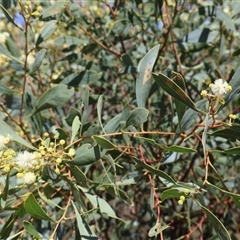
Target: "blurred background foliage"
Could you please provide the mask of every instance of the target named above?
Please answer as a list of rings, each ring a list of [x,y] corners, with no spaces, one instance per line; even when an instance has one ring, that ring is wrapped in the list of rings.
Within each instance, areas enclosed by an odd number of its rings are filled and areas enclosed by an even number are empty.
[[[219,128],[210,131],[206,146],[210,149],[209,157],[214,168],[205,169],[202,138],[204,115],[189,108],[166,90],[151,78],[151,71],[169,78],[185,91],[187,100],[195,103],[198,109],[207,111],[206,102],[199,94],[219,77],[229,82],[234,75],[238,80],[240,60],[239,55],[240,1],[133,0],[65,1],[50,0],[42,1],[30,1],[31,13],[42,7],[40,14],[28,14],[24,9],[25,0],[2,0],[0,15],[0,69],[1,131],[6,132],[4,122],[28,142],[48,131],[52,139],[56,133],[70,144],[78,151],[72,163],[67,162],[63,165],[71,174],[58,176],[50,167],[43,170],[41,179],[50,184],[39,187],[31,187],[24,191],[33,193],[26,204],[18,204],[18,199],[23,193],[16,189],[17,182],[3,182],[4,190],[8,192],[11,201],[1,207],[1,239],[31,239],[49,239],[54,228],[56,230],[55,239],[188,239],[240,239],[239,182],[239,120],[235,119],[234,128],[227,128],[229,113],[239,114],[239,99],[229,102],[217,116],[220,122]],[[42,207],[53,219],[60,219],[58,223],[50,221],[40,210],[35,215],[28,206]],[[137,85],[141,74],[146,75],[150,89],[139,90],[144,84]],[[181,195],[186,188],[190,193],[182,206],[177,203]],[[23,145],[19,149],[30,147],[20,140]],[[66,211],[57,208],[54,204],[62,206]],[[204,184],[206,179],[211,184]],[[66,221],[65,216],[72,216]],[[160,220],[162,228],[158,225]]]

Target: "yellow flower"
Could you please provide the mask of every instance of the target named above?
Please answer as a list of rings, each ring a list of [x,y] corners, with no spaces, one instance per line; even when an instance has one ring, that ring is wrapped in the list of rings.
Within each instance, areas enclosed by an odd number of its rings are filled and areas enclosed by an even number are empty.
[[[184,189],[183,193],[184,192],[186,195],[190,192],[189,191],[188,189]]]
[[[207,95],[207,91],[205,90],[204,89],[201,93],[202,98],[203,97],[206,97]]]
[[[237,117],[235,114],[230,114],[229,117],[230,118],[235,120]]]
[[[185,201],[185,196],[181,195],[183,196],[180,196],[180,200],[183,201]]]
[[[183,205],[184,200],[183,202],[180,198],[180,200],[178,200],[178,204],[181,205]]]
[[[49,135],[48,131],[47,133],[46,131],[44,134],[44,137],[48,137]]]
[[[232,91],[232,88],[229,84],[226,88],[227,92]]]

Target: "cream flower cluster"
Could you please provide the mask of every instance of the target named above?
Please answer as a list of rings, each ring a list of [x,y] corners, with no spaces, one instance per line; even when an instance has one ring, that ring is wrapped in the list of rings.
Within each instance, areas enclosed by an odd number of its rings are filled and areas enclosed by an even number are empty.
[[[218,98],[219,102],[222,104],[224,104],[224,95],[232,90],[232,88],[227,82],[222,79],[218,79],[213,82],[215,83],[211,83],[209,86],[209,87],[211,90],[212,94],[209,94],[207,90],[203,90],[201,93],[201,96],[205,97],[209,97]]]
[[[17,166],[18,167],[22,169],[31,169],[38,165],[39,163],[38,158],[38,154],[36,153],[31,153],[27,151],[22,152],[18,153],[14,160]]]
[[[6,145],[10,142],[11,138],[11,137],[8,133],[7,137],[6,137],[2,135],[0,135],[0,150],[2,150],[5,146],[6,148]]]
[[[211,90],[215,96],[222,97],[228,92],[232,90],[232,88],[227,82],[222,79],[219,79],[215,80],[214,85],[213,83],[209,85],[209,86]]]
[[[4,136],[0,134],[0,169],[5,170],[3,171],[9,173],[12,169],[16,169],[19,172],[16,174],[17,178],[22,179],[23,185],[24,187],[30,184],[36,184],[36,180],[40,177],[42,169],[47,165],[52,165],[52,167],[55,167],[55,172],[59,175],[64,167],[63,161],[66,159],[73,159],[76,153],[75,149],[66,147],[66,141],[63,139],[59,139],[55,136],[53,141],[51,138],[50,140],[49,133],[44,133],[43,138],[33,139],[32,138],[32,142],[39,148],[34,152],[27,150],[16,152],[11,148],[7,145],[11,140],[11,135]]]

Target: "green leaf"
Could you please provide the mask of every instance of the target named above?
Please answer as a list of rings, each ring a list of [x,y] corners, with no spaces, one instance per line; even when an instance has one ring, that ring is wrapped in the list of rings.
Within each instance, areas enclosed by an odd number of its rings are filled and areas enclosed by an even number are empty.
[[[138,137],[135,137],[146,142],[157,147],[158,147],[163,150],[175,152],[186,153],[197,152],[196,150],[191,148],[179,146],[174,145],[170,146],[168,146],[161,144],[156,143],[156,141],[155,140],[143,137],[136,136]]]
[[[1,8],[4,14],[8,20],[10,22],[15,26],[21,30],[22,31],[24,30],[18,25],[17,25],[11,15],[7,10],[8,9],[5,9],[0,3],[0,8]]]
[[[66,2],[62,1],[57,1],[59,2],[55,2],[55,3],[50,5],[50,7],[49,7],[43,11],[43,13],[41,17],[42,18],[46,18],[51,16],[51,17],[63,11],[63,10],[65,6]]]
[[[236,29],[233,21],[228,14],[227,14],[219,8],[217,8],[216,15],[217,19],[218,19],[223,22],[224,22],[224,24],[226,27],[226,29],[233,31],[233,32],[237,30]]]
[[[210,221],[211,225],[215,230],[220,240],[231,240],[231,238],[227,230],[219,219],[209,210],[205,207],[201,205],[198,201],[196,201],[199,206],[200,206],[203,211],[207,216],[208,220]]]
[[[179,124],[181,124],[181,120],[183,117],[186,110],[186,105],[179,101],[175,99],[176,111],[177,111],[178,119]],[[186,88],[184,79],[183,78],[181,74],[174,72],[172,72],[172,79],[184,92]]]
[[[71,74],[61,81],[62,84],[65,84],[69,86],[80,87],[84,87],[87,85],[93,84],[94,83],[98,81],[102,78],[103,73],[102,72],[98,72],[93,70],[85,70],[78,73],[73,73]]]
[[[90,201],[94,208],[99,208],[100,211],[103,215],[103,213],[107,214],[107,216],[121,220],[123,219],[118,218],[115,213],[111,206],[103,199],[96,195],[89,193],[87,189],[81,188],[86,196]]]
[[[165,146],[160,144],[161,148],[163,148],[165,150],[174,152],[189,153],[193,152],[197,152],[195,149],[184,147],[174,145],[167,147],[169,146]]]
[[[219,31],[212,30],[209,28],[204,28],[202,29],[196,29],[191,32],[190,32],[182,38],[177,41],[181,43],[183,42],[192,43],[206,43],[211,42],[215,40],[219,33]]]
[[[89,112],[89,87],[86,87],[84,90],[84,92],[82,96],[83,105],[83,109],[81,121],[82,121],[82,126],[88,122]],[[81,128],[81,132],[82,134],[82,130]]]
[[[75,116],[75,117],[72,124],[72,130],[71,143],[73,142],[75,138],[78,134],[79,128],[80,130],[81,123],[79,119],[79,116]]]
[[[96,236],[92,231],[88,224],[84,221],[84,219],[79,213],[78,209],[74,203],[73,201],[71,202],[74,209],[75,215],[76,217],[78,230],[81,235],[82,238],[83,236],[83,239],[88,239],[97,240]],[[87,237],[92,237],[90,238]]]
[[[10,235],[12,231],[14,224],[18,218],[18,216],[14,213],[10,215],[6,222],[4,222],[4,225],[1,229],[0,235],[0,239],[8,239],[8,238]]]
[[[238,194],[233,193],[222,189],[213,184],[212,184],[208,182],[209,185],[219,190],[232,198],[237,207],[240,208],[240,195]]]
[[[159,75],[153,73],[153,77],[159,86],[161,87],[174,98],[178,100],[180,102],[192,109],[196,111],[199,111],[192,100],[189,97],[180,87],[169,78],[166,76],[160,73]]]
[[[5,184],[3,192],[1,195],[2,195],[2,199],[5,203],[7,201],[9,193],[9,175],[8,173],[5,181]],[[2,208],[6,207],[2,205],[2,201],[1,203],[1,208]]]
[[[171,226],[165,225],[167,226],[161,226],[160,223],[156,223],[156,225],[149,230],[148,235],[148,236],[152,238],[153,237],[155,237],[160,233],[166,229],[170,227]]]
[[[68,115],[65,119],[66,123],[70,126],[72,126],[73,122],[73,121],[77,115],[80,119],[81,115],[81,108],[80,111],[78,109],[74,108],[70,108],[70,111]]]
[[[30,87],[26,86],[24,96],[24,109],[26,116],[31,114],[32,111],[36,105],[36,104],[38,100],[34,93],[32,92]],[[41,113],[36,113],[28,119],[28,120],[31,125],[33,129],[41,135],[43,132],[43,120],[41,115],[39,114]]]
[[[100,152],[99,146],[97,145],[93,147],[89,144],[88,143],[81,146],[81,147],[77,149],[76,154],[73,160],[68,162],[70,164],[76,165],[78,166],[82,166],[86,165],[91,164],[99,160],[104,155],[103,153],[105,152]]]
[[[42,194],[39,190],[38,192],[39,196],[48,206],[55,207],[62,210],[64,209],[58,205],[54,200],[56,200],[56,198],[49,198],[51,197],[50,195],[48,199],[44,194]],[[60,203],[62,199],[59,197],[59,203]],[[44,192],[46,195],[46,191],[49,189],[44,189],[45,192]],[[51,194],[53,193],[52,191]]]
[[[9,36],[6,40],[6,45],[8,49],[12,55],[13,56],[17,58],[21,57],[21,54],[17,45],[16,46],[16,42],[11,38]]]
[[[120,220],[116,215],[113,209],[112,208],[104,199],[97,196],[96,195],[97,202],[98,200],[98,205],[101,213],[103,213],[108,214],[106,215],[112,218],[115,218]]]
[[[147,119],[149,112],[147,109],[143,108],[137,108],[133,110],[128,117],[126,121],[126,126],[135,125],[139,125],[147,121]]]
[[[1,83],[0,84],[0,93],[3,94],[11,95],[17,92],[15,91],[17,90],[13,90],[8,87],[5,85]]]
[[[104,132],[107,133],[113,133],[119,128],[119,124],[121,120],[122,116],[122,114],[120,113],[118,114],[114,117],[110,119],[104,127]]]
[[[71,173],[75,178],[78,184],[79,185],[85,187],[87,187],[87,178],[85,174],[76,166],[72,165],[70,165],[69,168],[71,172]]]
[[[157,169],[155,169],[152,167],[146,164],[140,160],[139,160],[135,158],[133,160],[142,168],[148,170],[150,173],[155,174],[155,175],[160,177],[174,184],[176,184],[176,183],[169,175],[162,171]]]
[[[231,127],[224,129],[215,131],[210,134],[210,135],[215,136],[216,136],[228,139],[232,141],[235,141],[236,139],[240,139],[240,127],[238,126],[231,126]]]
[[[58,139],[61,140],[62,139],[66,141],[66,140],[68,136],[67,132],[63,129],[61,128],[56,128],[56,130],[58,133]]]
[[[56,20],[52,20],[48,22],[47,22],[45,26],[43,27],[42,31],[39,36],[36,42],[36,47],[41,44],[41,43],[47,39],[56,31],[57,27],[57,22]]]
[[[192,109],[188,109],[185,113],[183,117],[182,116],[181,125],[180,127],[179,125],[175,133],[179,133],[189,129],[189,127],[192,127],[193,123],[197,121],[198,121],[199,117],[198,116],[198,112]],[[207,101],[206,99],[202,99],[196,103],[196,107],[201,110],[206,106]]]
[[[35,150],[37,149],[34,147],[29,143],[21,137],[18,135],[16,133],[6,122],[1,119],[0,120],[0,134],[6,137],[9,135],[10,135],[12,140],[19,143],[20,144],[27,147],[28,148]]]
[[[28,213],[33,217],[37,219],[44,220],[46,220],[54,222],[55,221],[46,214],[38,203],[33,194],[30,194],[24,203],[24,207],[27,213]]]
[[[30,74],[31,74],[38,70],[41,65],[45,55],[46,51],[46,49],[41,49],[37,54],[35,60],[31,69],[29,73]]]
[[[232,147],[234,148],[230,148],[228,149],[223,151],[224,153],[229,154],[235,154],[240,155],[240,147]]]
[[[173,198],[180,198],[180,196],[184,195],[182,194],[184,193],[180,192],[176,189],[168,189],[164,191],[163,191],[161,195],[161,199],[162,201]]]
[[[74,89],[73,88],[69,89],[68,88],[66,85],[59,84],[59,85],[53,87],[44,93],[38,101],[36,105],[31,114],[32,115],[40,111],[48,108],[57,107],[65,103],[72,97],[74,93]]]
[[[145,107],[146,101],[148,98],[149,92],[153,82],[151,81],[152,75],[152,70],[156,61],[160,47],[159,43],[158,45],[151,49],[144,57],[139,63],[138,68],[138,74],[136,82],[136,95],[137,103],[138,107],[143,108]]]
[[[23,64],[24,63],[17,58],[12,55],[4,46],[4,44],[3,46],[1,42],[0,45],[0,54],[2,54],[6,56],[12,60],[13,60],[21,64],[22,66]]]
[[[55,39],[56,46],[61,46],[66,43],[67,44],[71,46],[72,45],[81,45],[89,43],[85,40],[81,38],[70,36],[61,36]]]
[[[23,226],[27,233],[28,233],[32,236],[39,238],[41,238],[42,240],[43,237],[34,227],[31,223],[25,220],[23,222]]]
[[[103,129],[103,127],[101,117],[102,112],[103,100],[103,95],[100,95],[97,102],[97,110],[98,120],[102,129]]]
[[[96,141],[99,146],[103,148],[108,150],[113,149],[116,147],[113,143],[106,139],[107,138],[97,136],[93,136],[93,139]]]

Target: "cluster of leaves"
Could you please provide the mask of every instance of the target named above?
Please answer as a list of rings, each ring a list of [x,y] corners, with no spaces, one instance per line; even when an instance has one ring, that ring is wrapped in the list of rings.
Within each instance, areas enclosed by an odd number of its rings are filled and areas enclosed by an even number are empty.
[[[37,183],[22,187],[17,176],[17,170],[13,166],[8,172],[2,162],[0,168],[0,178],[2,185],[0,199],[0,239],[184,239],[239,239],[240,184],[239,180],[240,126],[238,119],[233,122],[229,115],[236,117],[239,109],[238,100],[240,82],[239,53],[240,3],[228,1],[164,1],[119,0],[113,1],[42,1],[1,0],[0,60],[1,64],[0,96],[0,135],[11,136],[13,151],[39,152],[43,166],[33,170],[37,175]],[[232,88],[219,102],[213,91],[203,99],[200,93],[218,78],[226,80]],[[45,152],[56,139],[64,145],[61,150]],[[48,136],[44,144],[32,139],[41,139]],[[61,160],[57,167],[53,159],[58,159],[61,152]],[[70,149],[74,149],[74,155],[69,156]]]

